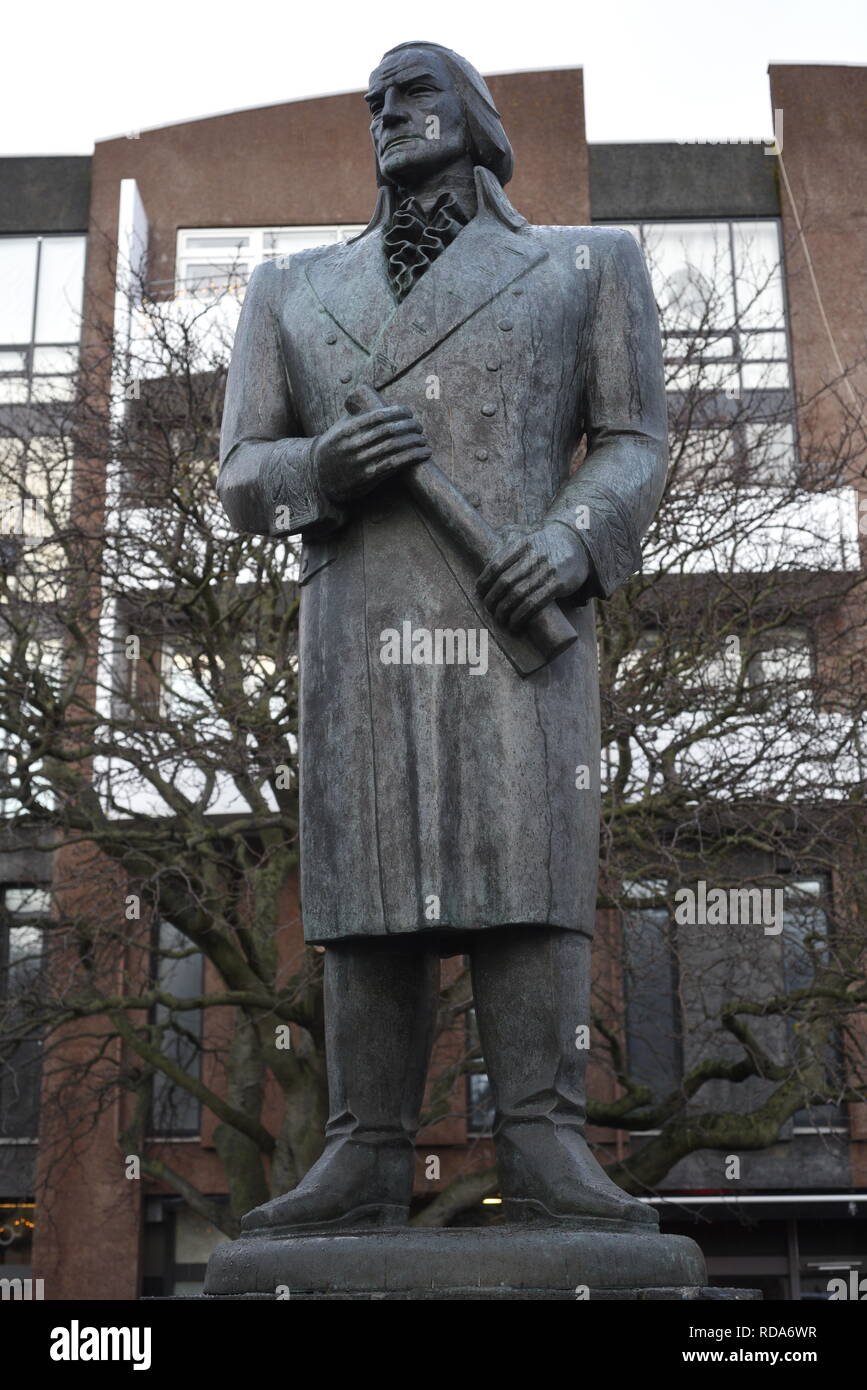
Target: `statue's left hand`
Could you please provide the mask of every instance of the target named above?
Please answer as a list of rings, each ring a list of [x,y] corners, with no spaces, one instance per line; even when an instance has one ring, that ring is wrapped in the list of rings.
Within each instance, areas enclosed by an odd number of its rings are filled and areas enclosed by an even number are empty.
[[[539,528],[511,526],[502,528],[499,533],[502,543],[479,576],[477,588],[489,610],[499,622],[513,631],[519,631],[553,599],[564,598],[578,591],[589,576],[589,557],[579,539],[563,523],[553,522]]]

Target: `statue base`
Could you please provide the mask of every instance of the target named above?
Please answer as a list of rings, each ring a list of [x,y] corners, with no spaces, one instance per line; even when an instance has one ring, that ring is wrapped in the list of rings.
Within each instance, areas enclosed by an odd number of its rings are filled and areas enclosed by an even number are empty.
[[[501,1225],[483,1228],[425,1228],[407,1227],[282,1237],[255,1234],[218,1247],[209,1260],[203,1296],[207,1297],[399,1300],[594,1299],[693,1299],[717,1294],[708,1288],[704,1258],[697,1244],[687,1237],[629,1230],[615,1231],[588,1221],[579,1226]]]

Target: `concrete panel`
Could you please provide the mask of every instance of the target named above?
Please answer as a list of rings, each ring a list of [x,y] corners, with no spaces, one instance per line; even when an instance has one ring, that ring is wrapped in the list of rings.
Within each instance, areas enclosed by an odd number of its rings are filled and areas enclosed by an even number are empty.
[[[766,156],[762,145],[697,145],[647,142],[588,146],[591,207],[593,221],[624,221],[650,219],[773,217],[779,215],[776,159]]]
[[[88,224],[91,177],[91,156],[23,156],[0,158],[0,233],[7,234],[77,232],[86,232]]]

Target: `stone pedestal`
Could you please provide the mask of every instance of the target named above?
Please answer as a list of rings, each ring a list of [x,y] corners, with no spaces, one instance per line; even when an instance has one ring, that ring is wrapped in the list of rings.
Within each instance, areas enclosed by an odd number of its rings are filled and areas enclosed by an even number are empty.
[[[285,1237],[252,1236],[218,1247],[209,1262],[204,1291],[206,1297],[402,1300],[593,1299],[692,1299],[705,1296],[706,1267],[700,1248],[688,1237],[606,1229],[605,1223],[586,1222],[580,1227],[516,1226],[434,1229],[406,1227],[334,1234]]]

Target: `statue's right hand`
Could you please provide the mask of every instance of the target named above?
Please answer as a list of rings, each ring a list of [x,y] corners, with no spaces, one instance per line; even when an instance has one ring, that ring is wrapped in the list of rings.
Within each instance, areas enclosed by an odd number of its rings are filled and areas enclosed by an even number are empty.
[[[408,407],[393,405],[383,407],[355,416],[342,418],[315,440],[311,457],[321,490],[335,503],[341,504],[362,496],[408,467],[424,462],[431,457],[431,450],[419,422]]]

